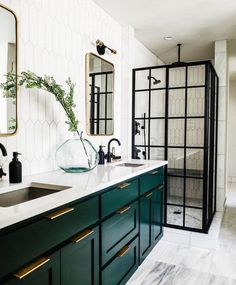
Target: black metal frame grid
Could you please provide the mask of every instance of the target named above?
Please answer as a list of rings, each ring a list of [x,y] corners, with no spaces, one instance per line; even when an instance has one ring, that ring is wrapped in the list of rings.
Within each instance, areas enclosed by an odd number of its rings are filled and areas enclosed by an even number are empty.
[[[90,73],[88,77],[91,77],[90,91],[90,106],[91,104],[90,113],[90,132],[91,134],[95,134],[95,124],[96,126],[96,135],[100,134],[100,121],[104,121],[105,125],[105,130],[103,134],[104,135],[108,134],[107,131],[107,122],[113,120],[113,118],[109,118],[107,114],[108,95],[112,96],[113,92],[112,91],[108,91],[108,76],[114,72],[113,71],[109,71],[105,72]],[[101,88],[98,86],[96,86],[96,77],[99,76],[105,76],[105,89],[104,91],[100,91]],[[105,104],[104,108],[105,112],[105,116],[103,117],[100,116],[100,99],[101,95],[105,95]],[[95,107],[96,104],[96,109]]]
[[[152,148],[164,149],[164,159],[168,161],[168,150],[172,148],[177,149],[183,149],[184,163],[182,171],[176,171],[176,169],[166,167],[165,176],[165,226],[199,232],[207,233],[216,210],[216,199],[217,177],[216,173],[217,165],[217,147],[218,125],[218,87],[219,79],[210,61],[201,61],[174,65],[167,65],[146,67],[133,69],[132,116],[132,157],[136,159],[137,149],[141,148],[145,150],[146,157],[143,159],[152,159],[150,152]],[[201,146],[191,146],[187,144],[187,124],[189,119],[200,119],[204,120],[204,144]],[[204,88],[204,115],[198,116],[188,116],[188,90],[192,88]],[[147,71],[146,75],[151,77],[153,69],[158,70],[162,69],[165,74],[165,87],[157,88],[149,81],[147,89],[137,89],[136,84],[137,72]],[[186,183],[187,179],[200,179],[202,182],[202,205],[199,207],[186,204]],[[180,119],[184,120],[184,145],[168,145],[168,125],[170,120],[175,120]],[[169,110],[169,90],[182,89],[184,92],[184,116],[168,116]],[[172,177],[183,177],[183,204],[167,202],[168,195],[167,191],[168,187],[168,179]],[[187,169],[187,149],[198,149],[203,151],[203,168],[201,172],[194,172]],[[164,116],[151,117],[152,91],[165,90],[165,105]],[[165,124],[164,145],[151,144],[151,136],[158,137],[158,133],[154,134],[150,134],[151,129],[150,125],[152,120],[163,120]],[[200,66],[205,67],[205,84],[201,84],[193,86],[188,86],[188,73],[189,67]],[[202,211],[202,224],[201,228],[195,228],[185,225],[185,213],[188,208],[198,209]],[[148,114],[143,117],[139,116],[135,117],[135,107],[136,95],[140,92],[146,92],[148,99]],[[181,207],[183,211],[183,225],[167,224],[167,206],[174,206]],[[183,86],[169,87],[169,80],[170,70],[174,68],[185,68],[185,83]],[[146,128],[148,133],[147,144],[135,144],[136,133],[135,122],[143,122],[143,127]]]

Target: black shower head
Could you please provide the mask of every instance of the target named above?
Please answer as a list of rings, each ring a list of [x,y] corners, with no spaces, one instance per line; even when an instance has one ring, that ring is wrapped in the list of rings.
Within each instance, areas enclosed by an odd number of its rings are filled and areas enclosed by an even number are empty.
[[[155,85],[161,83],[161,80],[159,80],[152,76],[148,76],[147,79],[149,80],[153,79],[153,84]]]

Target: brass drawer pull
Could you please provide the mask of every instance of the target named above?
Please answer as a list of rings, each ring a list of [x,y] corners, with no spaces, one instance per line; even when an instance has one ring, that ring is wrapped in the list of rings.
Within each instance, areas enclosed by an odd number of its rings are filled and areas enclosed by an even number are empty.
[[[131,183],[123,183],[117,186],[118,189],[123,189],[128,188],[129,185],[130,187]]]
[[[17,272],[14,274],[13,275],[18,279],[22,279],[31,273],[45,264],[51,260],[49,258],[45,258],[43,257],[41,258],[40,258],[33,262],[27,266],[21,269]]]
[[[117,255],[117,257],[123,257],[129,250],[130,249],[129,246],[126,246],[120,250]]]
[[[151,196],[152,196],[153,193],[151,192],[147,193],[143,196],[145,196],[147,198]]]
[[[127,206],[122,208],[121,208],[118,210],[117,211],[118,214],[122,214],[129,210],[131,207],[132,206]]]
[[[74,210],[74,208],[66,208],[62,209],[47,215],[46,218],[50,219],[52,220],[57,218],[61,216]]]
[[[77,243],[79,242],[90,235],[95,231],[93,230],[88,230],[90,229],[86,230],[76,236],[71,239],[71,241]]]
[[[159,171],[155,170],[157,171],[153,171],[149,173],[152,175],[155,175],[159,173]]]

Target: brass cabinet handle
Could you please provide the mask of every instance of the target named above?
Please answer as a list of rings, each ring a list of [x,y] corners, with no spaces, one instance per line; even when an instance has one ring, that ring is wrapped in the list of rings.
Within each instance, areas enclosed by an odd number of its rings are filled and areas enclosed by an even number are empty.
[[[159,173],[159,171],[155,170],[157,171],[154,171],[150,172],[150,175],[155,175]]]
[[[122,208],[121,208],[117,210],[118,215],[119,214],[122,214],[127,211],[131,208],[131,206],[127,206]]]
[[[129,250],[130,249],[129,246],[127,246],[123,247],[117,254],[117,257],[123,257]]]
[[[153,193],[151,192],[147,193],[143,196],[145,196],[147,198],[151,196],[152,196]]]
[[[130,187],[131,183],[125,183],[127,182],[123,183],[117,186],[118,189],[123,189],[128,188],[129,185]]]
[[[94,232],[94,230],[90,230],[88,229],[84,231],[71,239],[71,241],[77,243],[79,242],[90,235]]]
[[[74,210],[74,208],[64,208],[62,209],[61,209],[52,213],[47,215],[46,218],[50,219],[52,220],[57,218],[61,216]]]
[[[45,264],[51,260],[49,258],[41,257],[27,266],[21,269],[13,275],[18,279],[22,279],[31,273]]]

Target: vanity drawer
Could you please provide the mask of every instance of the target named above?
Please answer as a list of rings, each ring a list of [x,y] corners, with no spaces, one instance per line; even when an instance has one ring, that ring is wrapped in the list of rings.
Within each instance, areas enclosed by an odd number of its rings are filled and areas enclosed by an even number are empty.
[[[136,239],[122,248],[116,255],[114,259],[102,272],[102,285],[117,285],[117,284],[121,285],[126,283],[127,281],[132,275],[138,267],[138,238],[136,238]]]
[[[8,234],[0,237],[0,277],[1,277],[17,269],[43,253],[51,249],[55,246],[59,244],[90,225],[98,221],[99,214],[98,201],[98,197],[94,197],[94,198],[78,204],[62,208],[58,210],[51,211],[51,213],[47,214],[37,221]]]
[[[119,184],[115,188],[101,195],[101,214],[102,218],[108,215],[127,204],[139,197],[139,184],[137,179],[129,181],[123,182]]]
[[[154,188],[159,185],[163,184],[164,178],[164,169],[165,168],[161,167],[160,168],[150,171],[142,176],[141,175],[140,182],[140,193],[141,195],[148,191],[152,190]]]
[[[117,213],[102,223],[101,227],[102,239],[102,266],[121,249],[126,244],[139,233],[139,205],[138,201],[128,206],[123,207],[117,210]]]

